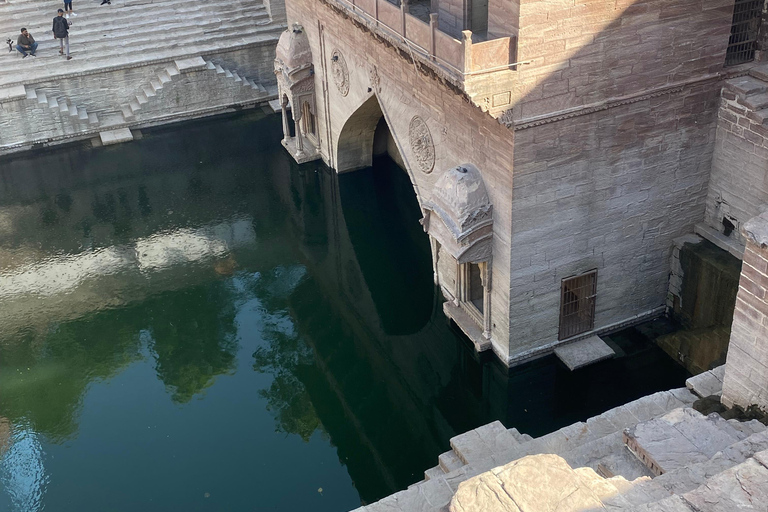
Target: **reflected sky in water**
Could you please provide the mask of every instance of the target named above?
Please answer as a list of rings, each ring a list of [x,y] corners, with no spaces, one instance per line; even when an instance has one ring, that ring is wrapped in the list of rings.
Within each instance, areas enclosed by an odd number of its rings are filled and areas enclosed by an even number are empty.
[[[79,146],[0,160],[0,511],[349,510],[419,481],[453,435],[496,419],[536,436],[649,392],[680,385],[685,374],[643,339],[621,338],[624,357],[574,374],[548,359],[509,372],[487,357],[478,357],[442,316],[440,296],[433,284],[428,241],[419,224],[420,212],[406,174],[384,159],[371,169],[339,177],[319,164],[297,166],[281,151],[279,117],[261,118],[253,113],[146,131],[144,139],[129,144],[95,149]]]

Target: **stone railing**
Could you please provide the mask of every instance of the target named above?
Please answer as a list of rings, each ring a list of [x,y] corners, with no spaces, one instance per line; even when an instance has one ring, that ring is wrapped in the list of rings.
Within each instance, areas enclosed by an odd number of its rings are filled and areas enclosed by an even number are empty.
[[[438,15],[434,13],[429,15],[429,24],[408,13],[408,4],[402,1],[398,6],[386,0],[325,0],[329,3],[343,9],[346,13],[385,35],[398,41],[414,57],[418,55],[422,61],[443,69],[463,83],[467,76],[509,69],[515,64],[516,37],[507,37],[472,43],[472,31],[463,31],[461,42],[438,29]]]

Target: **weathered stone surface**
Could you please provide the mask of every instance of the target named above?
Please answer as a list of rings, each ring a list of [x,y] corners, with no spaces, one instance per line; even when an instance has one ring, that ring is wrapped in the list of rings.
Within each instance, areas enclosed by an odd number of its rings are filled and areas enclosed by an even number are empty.
[[[680,496],[672,496],[655,502],[639,505],[631,508],[630,512],[694,512],[686,502]]]
[[[590,485],[590,480],[575,472],[571,468],[562,458],[554,455],[538,455],[526,457],[508,464],[499,473],[486,473],[462,483],[451,502],[450,510],[454,512],[493,510],[516,512],[524,512],[540,510],[556,510],[562,512],[572,512],[603,508],[599,498]],[[602,486],[600,492],[606,492]]]
[[[754,455],[754,458],[764,466],[768,468],[768,450],[764,450],[760,452],[759,452]]]
[[[714,371],[710,370],[690,378],[686,380],[686,387],[700,397],[704,398],[713,395],[720,396],[722,393],[723,382],[721,377],[719,377],[720,373],[715,373]]]
[[[613,357],[616,353],[598,336],[592,336],[588,338],[556,348],[554,352],[557,357],[572,371],[585,366]]]
[[[751,459],[712,478],[704,485],[682,496],[685,500],[698,510],[712,512],[761,511],[768,511],[768,469]]]
[[[625,441],[631,450],[657,475],[696,463],[707,461],[716,453],[739,441],[739,437],[731,426],[723,419],[717,415],[703,416],[691,408],[679,408],[657,419],[641,423],[625,431]]]

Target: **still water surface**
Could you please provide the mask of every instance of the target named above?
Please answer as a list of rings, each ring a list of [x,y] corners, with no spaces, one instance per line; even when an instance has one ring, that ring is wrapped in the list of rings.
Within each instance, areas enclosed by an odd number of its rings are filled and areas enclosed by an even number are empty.
[[[380,498],[422,478],[453,435],[496,419],[535,437],[653,391],[681,386],[686,374],[635,329],[612,337],[622,357],[571,373],[551,357],[508,371],[488,357],[478,357],[441,314],[441,297],[433,285],[428,241],[419,224],[419,208],[406,174],[384,158],[372,168],[339,177],[318,164],[294,165],[279,146],[280,119],[246,114],[151,131],[131,144],[95,149],[73,146],[46,153],[0,160],[0,511],[208,511],[293,510],[343,511]]]

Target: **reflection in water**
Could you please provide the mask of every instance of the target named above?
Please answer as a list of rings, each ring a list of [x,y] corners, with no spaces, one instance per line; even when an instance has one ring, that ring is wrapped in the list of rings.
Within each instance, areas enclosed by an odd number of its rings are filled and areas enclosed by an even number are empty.
[[[419,481],[455,434],[496,419],[536,436],[641,395],[680,384],[685,375],[643,339],[618,340],[628,356],[571,374],[550,358],[509,372],[485,356],[479,358],[442,316],[440,296],[433,285],[428,241],[418,222],[419,210],[407,175],[385,158],[370,169],[339,177],[320,165],[294,166],[279,146],[279,117],[256,120],[246,115],[151,132],[133,144],[87,151],[76,147],[4,161],[0,175],[0,424],[13,425],[12,442],[0,461],[0,510],[72,509],[77,510],[251,510],[257,501],[264,510],[348,510]]]
[[[4,493],[8,495],[12,506],[16,510],[31,512],[42,510],[44,506],[43,499],[49,479],[44,466],[44,453],[36,432],[25,427],[15,427],[13,431],[10,447],[3,457],[0,467],[0,483]]]

